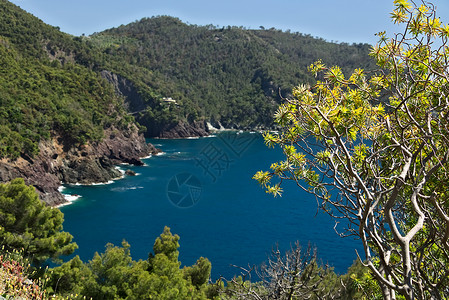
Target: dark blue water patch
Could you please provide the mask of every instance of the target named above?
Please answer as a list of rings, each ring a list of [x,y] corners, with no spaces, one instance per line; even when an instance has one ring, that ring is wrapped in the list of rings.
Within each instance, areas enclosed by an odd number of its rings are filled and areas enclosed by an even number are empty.
[[[317,213],[317,206],[314,197],[302,191],[292,183],[286,183],[282,197],[275,198],[265,193],[251,177],[259,170],[268,170],[271,163],[282,158],[281,151],[265,147],[261,135],[245,133],[239,134],[211,138],[168,140],[152,140],[165,154],[145,159],[146,167],[120,166],[134,171],[140,176],[127,176],[108,185],[86,186],[67,186],[65,192],[83,196],[71,205],[60,208],[65,214],[64,229],[72,234],[79,247],[76,253],[85,261],[90,260],[95,252],[103,252],[108,242],[119,246],[123,239],[131,243],[131,252],[134,259],[146,259],[156,239],[167,225],[180,237],[180,259],[183,265],[193,265],[200,256],[207,257],[212,263],[212,278],[217,279],[220,275],[229,278],[240,271],[231,265],[239,266],[258,265],[265,261],[273,246],[278,242],[280,249],[287,249],[298,240],[305,248],[309,242],[318,248],[319,258],[333,266],[337,272],[344,273],[356,257],[355,250],[361,251],[359,242],[349,238],[342,239],[334,231],[334,221],[322,212]],[[171,196],[177,192],[186,199],[194,200],[192,205],[177,205]],[[192,179],[186,181],[186,173]]]

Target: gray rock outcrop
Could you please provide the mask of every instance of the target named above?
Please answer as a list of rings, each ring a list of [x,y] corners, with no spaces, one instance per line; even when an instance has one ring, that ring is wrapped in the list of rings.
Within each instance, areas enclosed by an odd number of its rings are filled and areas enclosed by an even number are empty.
[[[176,138],[197,137],[201,137],[208,136],[209,134],[208,130],[204,122],[198,122],[188,123],[180,121],[176,124],[171,126],[167,126],[163,128],[162,127],[158,136],[160,138],[164,138],[171,139]]]
[[[123,176],[114,166],[120,163],[127,163],[135,165],[144,165],[140,158],[157,152],[153,145],[146,143],[144,137],[138,133],[137,126],[131,126],[126,130],[118,130],[114,128],[105,129],[105,138],[99,142],[94,142],[77,147],[65,143],[62,137],[55,137],[50,140],[41,141],[39,145],[40,151],[39,155],[34,158],[22,157],[14,161],[4,159],[0,161],[0,182],[6,182],[18,177],[23,177],[27,184],[35,186],[42,200],[52,207],[67,202],[57,188],[63,183],[73,183],[87,184],[105,182]]]

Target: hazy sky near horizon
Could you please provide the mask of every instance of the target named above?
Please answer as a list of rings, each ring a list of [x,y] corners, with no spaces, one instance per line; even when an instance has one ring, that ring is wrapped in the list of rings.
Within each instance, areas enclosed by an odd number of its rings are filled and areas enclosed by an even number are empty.
[[[261,26],[265,27],[304,33],[331,41],[354,43],[367,43],[374,44],[378,41],[375,33],[385,30],[391,34],[400,30],[390,21],[389,14],[393,8],[393,0],[257,0],[223,0],[219,1],[209,0],[82,0],[75,1],[61,0],[10,0],[15,4],[51,25],[60,27],[61,31],[78,36],[82,34],[88,35],[135,21],[145,17],[164,15],[176,17],[188,24],[226,26],[243,26],[250,29],[257,29]],[[437,6],[437,14],[445,23],[449,23],[449,0],[435,0],[431,1]]]

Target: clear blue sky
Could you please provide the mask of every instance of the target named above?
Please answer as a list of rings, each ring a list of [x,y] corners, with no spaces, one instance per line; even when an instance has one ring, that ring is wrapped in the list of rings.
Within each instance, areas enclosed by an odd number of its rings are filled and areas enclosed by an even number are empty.
[[[159,15],[168,15],[176,17],[189,24],[205,25],[210,24],[221,26],[233,25],[256,29],[260,26],[298,32],[324,38],[329,41],[356,43],[363,42],[374,44],[378,41],[374,34],[380,31],[386,30],[390,33],[397,32],[398,28],[390,22],[389,15],[393,7],[393,0],[241,0],[222,0],[218,1],[210,0],[11,0],[16,4],[51,25],[60,27],[62,31],[73,35],[90,34],[148,17]],[[449,0],[434,0],[438,13],[443,22],[449,22]]]

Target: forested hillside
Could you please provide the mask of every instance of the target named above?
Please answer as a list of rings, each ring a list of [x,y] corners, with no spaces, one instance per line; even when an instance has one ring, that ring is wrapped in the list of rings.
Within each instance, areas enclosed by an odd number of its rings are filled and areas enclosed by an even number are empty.
[[[96,66],[89,64],[97,52],[81,39],[61,32],[56,28],[46,24],[7,1],[0,0],[0,182],[7,182],[19,177],[24,178],[26,183],[35,187],[38,191],[41,199],[50,205],[57,205],[66,201],[58,190],[61,183],[83,183],[104,182],[120,176],[120,172],[114,169],[114,164],[123,163],[142,164],[139,158],[150,154],[155,149],[146,144],[132,116],[128,114],[122,97],[115,93],[114,87],[100,75]]]
[[[83,55],[86,45],[80,41],[48,25],[6,1],[0,1],[0,77],[0,158],[7,157],[15,159],[21,155],[32,157],[38,153],[38,141],[60,134],[69,144],[83,144],[87,142],[100,140],[103,136],[103,129],[114,125],[119,128],[125,128],[132,119],[124,110],[120,99],[116,96],[112,87],[93,70],[76,62]]]
[[[7,1],[2,0],[0,6],[0,69],[2,76],[0,87],[1,114],[0,135],[0,157],[16,158],[22,155],[34,156],[38,151],[37,142],[56,134],[63,135],[68,142],[81,144],[102,139],[103,129],[109,127],[126,128],[135,116],[148,136],[163,136],[163,132],[180,124],[203,127],[205,121],[235,128],[266,128],[272,125],[272,115],[282,97],[288,97],[292,87],[302,82],[313,83],[314,79],[307,73],[307,66],[319,58],[329,65],[339,64],[347,74],[354,68],[374,69],[374,65],[368,55],[370,46],[365,44],[352,45],[331,43],[306,35],[270,29],[250,30],[240,27],[223,27],[187,25],[175,18],[166,16],[148,18],[86,37],[74,37],[46,24]],[[124,109],[123,97],[127,105]]]
[[[7,1],[2,1],[0,8],[1,19],[0,32],[1,69],[4,79],[0,87],[2,105],[1,144],[0,155],[16,157],[22,153],[32,154],[36,152],[36,143],[42,137],[48,137],[51,131],[60,131],[78,143],[101,138],[101,128],[116,122],[128,123],[130,119],[125,118],[111,87],[105,84],[98,74],[106,69],[130,81],[144,107],[130,104],[131,110],[140,109],[135,115],[141,123],[147,126],[149,135],[158,135],[161,130],[182,121],[189,123],[206,120],[216,124],[219,120],[224,126],[253,128],[260,125],[268,126],[272,123],[271,115],[281,95],[287,96],[292,87],[300,82],[313,82],[306,70],[307,66],[317,59],[322,57],[327,64],[340,64],[347,71],[357,67],[371,68],[372,64],[368,57],[369,45],[353,45],[335,44],[297,33],[289,33],[276,30],[248,30],[236,27],[218,28],[211,26],[186,25],[176,18],[168,17],[146,18],[134,23],[82,38],[70,36],[26,13]],[[173,98],[176,102],[166,102],[163,98]],[[111,105],[115,107],[111,116]]]
[[[253,128],[260,125],[268,126],[272,124],[272,114],[281,97],[287,97],[294,86],[301,82],[314,82],[313,78],[307,71],[307,67],[317,59],[322,59],[328,65],[339,64],[346,73],[358,67],[373,69],[374,65],[368,56],[370,46],[365,44],[352,45],[331,43],[299,33],[284,32],[273,29],[249,30],[239,27],[223,27],[187,25],[172,17],[162,16],[145,19],[96,34],[86,39],[88,43],[93,43],[101,53],[100,65],[134,82],[148,108],[145,113],[137,114],[138,119],[154,134],[152,126],[160,127],[162,122],[206,120],[216,124],[219,120],[225,127]],[[166,105],[162,99],[170,97],[175,99],[178,105]]]

